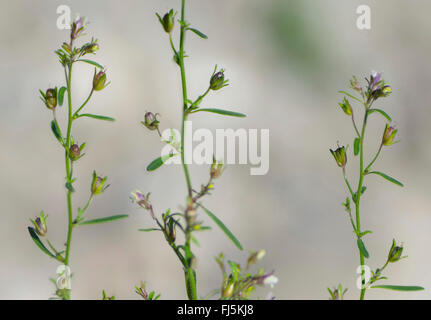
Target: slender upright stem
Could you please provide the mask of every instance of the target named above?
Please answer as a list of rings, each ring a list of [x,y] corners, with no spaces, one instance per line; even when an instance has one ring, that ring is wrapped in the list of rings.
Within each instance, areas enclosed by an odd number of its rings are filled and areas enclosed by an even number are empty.
[[[66,147],[65,155],[66,173],[66,177],[67,183],[71,183],[72,178],[71,169],[71,161],[69,158],[68,151],[70,147],[71,135],[71,130],[73,118],[72,111],[71,88],[72,66],[72,62],[69,65],[69,71],[66,80],[67,84],[68,102],[68,122],[66,140],[65,149]],[[69,266],[69,262],[71,241],[73,225],[72,206],[71,191],[68,187],[67,192],[67,197],[68,219],[68,231],[66,244],[65,263],[66,266]]]
[[[186,111],[188,106],[187,87],[184,63],[184,43],[186,30],[185,25],[185,0],[181,0],[181,29],[180,38],[179,61],[181,71],[181,75],[183,99],[183,112],[181,136],[181,157],[188,190],[188,199],[192,199],[192,186],[188,167],[185,161],[185,123],[187,119],[187,115]],[[185,249],[186,255],[185,278],[188,297],[191,300],[197,300],[196,285],[196,275],[190,263],[190,253],[191,229],[187,222],[186,232]]]
[[[368,114],[368,108],[367,104],[363,104],[365,105],[365,112],[360,139],[360,167],[358,188],[356,194],[355,204],[356,212],[356,228],[359,235],[361,233],[360,214],[360,205],[361,191],[363,186],[364,174],[364,139],[367,122]],[[359,250],[361,270],[361,282],[362,286],[361,290],[360,299],[363,300],[365,295],[366,288],[364,287],[365,283],[365,276],[363,271],[364,261],[364,256],[360,250]]]

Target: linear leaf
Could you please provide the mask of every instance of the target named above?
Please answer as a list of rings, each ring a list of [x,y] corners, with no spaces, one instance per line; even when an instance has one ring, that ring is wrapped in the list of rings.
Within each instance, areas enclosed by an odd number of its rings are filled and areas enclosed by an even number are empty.
[[[102,218],[98,218],[96,219],[83,221],[77,224],[80,225],[97,224],[109,222],[121,219],[128,217],[129,216],[124,214],[122,215],[116,215]]]
[[[85,59],[80,59],[75,61],[81,61],[92,65],[97,67],[98,68],[103,70],[104,68],[103,66],[96,62],[91,60]]]
[[[170,155],[165,155],[157,158],[150,163],[147,167],[147,171],[153,171],[157,169],[163,165],[168,159],[174,156],[173,154],[168,154]]]
[[[362,103],[359,99],[345,91],[340,91],[338,92],[344,94],[357,101],[361,103]]]
[[[357,241],[357,244],[360,251],[365,258],[369,258],[369,254],[366,248],[364,243],[363,243],[362,239],[359,238]]]
[[[243,250],[243,248],[240,242],[239,241],[232,233],[223,223],[219,218],[218,218],[211,212],[200,204],[199,205],[204,211],[217,225],[240,250]]]
[[[194,113],[199,112],[201,111],[214,113],[229,116],[238,117],[242,118],[247,116],[246,115],[241,113],[231,111],[227,110],[220,109],[214,108],[206,108],[202,109],[198,109],[190,113]]]
[[[194,28],[187,28],[187,30],[189,30],[193,32],[200,37],[204,39],[208,39],[208,37],[200,31]]]
[[[29,230],[30,235],[35,243],[44,253],[53,258],[56,259],[56,256],[49,251],[42,242],[35,231],[35,229],[31,227],[28,227],[28,232]]]
[[[420,291],[424,290],[424,288],[419,286],[409,286],[391,285],[378,285],[370,287],[373,288],[378,288],[391,290],[402,291]]]
[[[64,96],[65,92],[67,89],[67,88],[63,86],[63,87],[60,88],[58,92],[58,103],[61,107],[63,104],[64,100]]]
[[[405,186],[402,183],[395,179],[381,172],[377,171],[371,171],[373,172],[369,172],[369,174],[374,174],[378,175],[391,182],[401,187]]]
[[[367,112],[370,114],[376,112],[380,113],[383,116],[390,122],[392,122],[392,119],[391,118],[387,113],[380,109],[371,109]]]
[[[145,232],[157,231],[161,231],[161,229],[155,228],[148,228],[144,229],[138,229],[138,231]]]
[[[82,114],[77,117],[87,117],[96,119],[100,120],[109,121],[115,121],[115,119],[110,117],[100,115],[90,114]]]
[[[360,137],[359,139],[358,137],[354,139],[354,154],[356,157],[359,153],[360,145]]]
[[[63,140],[61,134],[60,135],[60,130],[57,125],[55,121],[53,119],[51,122],[51,128],[54,135],[58,141],[62,144],[63,144]]]

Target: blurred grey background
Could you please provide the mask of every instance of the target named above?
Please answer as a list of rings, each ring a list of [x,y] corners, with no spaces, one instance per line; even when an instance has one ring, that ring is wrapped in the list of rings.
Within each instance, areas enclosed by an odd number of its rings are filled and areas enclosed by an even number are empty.
[[[245,119],[223,118],[210,114],[198,114],[193,119],[194,128],[270,128],[270,172],[264,176],[250,176],[247,164],[230,166],[216,184],[216,191],[204,203],[232,229],[246,249],[240,253],[217,228],[199,235],[198,288],[201,296],[220,286],[221,276],[213,257],[223,251],[228,258],[241,262],[248,258],[247,250],[266,248],[267,255],[261,264],[269,271],[274,270],[280,281],[272,291],[278,299],[328,299],[327,287],[341,283],[350,289],[346,298],[358,298],[359,292],[355,286],[359,257],[350,224],[341,204],[347,195],[341,173],[328,151],[339,143],[352,145],[353,133],[350,122],[337,105],[342,97],[336,91],[346,89],[352,74],[362,79],[373,70],[382,71],[393,88],[393,94],[377,104],[392,115],[399,130],[400,143],[384,150],[375,167],[405,182],[405,188],[400,188],[375,176],[367,178],[368,189],[362,201],[362,226],[375,232],[365,238],[371,257],[367,262],[373,268],[383,265],[393,237],[404,244],[408,258],[387,268],[388,284],[423,285],[427,290],[417,293],[401,293],[375,290],[367,293],[369,299],[431,299],[430,245],[431,203],[429,182],[431,153],[429,135],[431,79],[430,2],[391,0],[370,1],[254,0],[188,0],[187,20],[210,37],[207,42],[189,34],[186,45],[189,89],[192,97],[199,95],[206,87],[215,63],[223,66],[232,85],[208,97],[207,105],[232,108],[249,116]],[[136,229],[153,226],[149,214],[130,203],[129,194],[136,188],[152,193],[153,205],[159,212],[168,208],[178,209],[185,201],[185,181],[180,166],[168,166],[151,173],[146,172],[145,166],[158,155],[162,146],[156,135],[143,129],[140,123],[146,111],[160,112],[163,127],[178,127],[181,117],[179,72],[173,62],[168,39],[154,15],[179,6],[180,1],[166,0],[127,1],[4,1],[0,2],[0,82],[0,209],[0,299],[47,299],[55,289],[47,279],[54,276],[58,264],[37,249],[27,233],[28,220],[43,210],[47,213],[50,239],[59,247],[66,238],[66,218],[63,152],[49,130],[51,114],[40,101],[38,89],[64,85],[63,71],[54,52],[69,35],[69,31],[56,29],[56,6],[64,4],[90,21],[87,34],[99,39],[100,50],[94,59],[107,66],[111,86],[94,96],[86,111],[116,117],[115,124],[85,119],[74,125],[75,139],[87,142],[86,156],[76,165],[77,191],[74,195],[75,207],[82,206],[87,199],[92,169],[109,176],[111,187],[95,200],[89,212],[91,218],[128,212],[130,218],[119,222],[74,229],[72,246],[73,299],[100,299],[102,289],[120,299],[138,299],[133,286],[144,280],[165,299],[185,298],[183,274],[178,261],[159,233],[140,233]],[[92,68],[85,64],[75,67],[73,89],[75,103],[85,100],[91,86]],[[368,158],[374,154],[385,123],[377,114],[370,123],[367,142]],[[372,30],[363,32],[356,28],[356,7],[368,3],[372,10]],[[191,166],[192,180],[196,188],[207,179],[208,166]],[[259,290],[256,296],[265,297],[269,288]],[[61,109],[60,122],[64,123],[65,110]],[[351,155],[349,165],[357,164]]]

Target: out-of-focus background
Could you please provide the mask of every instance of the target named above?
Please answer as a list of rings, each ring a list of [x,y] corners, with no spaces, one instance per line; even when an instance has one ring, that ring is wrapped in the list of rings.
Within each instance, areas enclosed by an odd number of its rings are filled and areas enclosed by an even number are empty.
[[[370,1],[254,0],[187,1],[187,20],[210,37],[208,42],[190,34],[187,39],[187,73],[190,95],[194,98],[205,89],[215,64],[225,67],[231,86],[209,96],[206,105],[231,108],[247,114],[246,119],[226,118],[210,114],[198,114],[193,119],[194,128],[270,128],[270,170],[266,176],[250,176],[248,165],[231,165],[217,182],[213,195],[205,201],[206,205],[224,221],[243,243],[245,251],[240,253],[217,228],[198,235],[202,248],[197,248],[199,293],[203,295],[220,286],[221,276],[213,257],[222,251],[230,260],[245,261],[248,250],[266,248],[267,255],[261,264],[269,271],[274,270],[280,281],[272,291],[278,299],[328,299],[327,287],[340,283],[349,288],[347,298],[358,298],[359,292],[355,286],[359,261],[354,235],[341,203],[347,195],[341,173],[328,151],[338,143],[352,145],[354,135],[350,122],[337,105],[342,97],[336,91],[346,89],[352,74],[362,80],[371,70],[382,71],[393,88],[393,95],[379,101],[378,106],[391,114],[399,131],[400,143],[385,149],[375,168],[397,177],[406,184],[400,188],[376,176],[367,177],[367,190],[362,203],[362,226],[375,232],[365,238],[371,257],[367,262],[373,269],[383,264],[393,238],[404,244],[408,258],[387,268],[388,284],[423,285],[427,290],[417,293],[401,293],[378,290],[367,292],[369,299],[431,299],[430,246],[431,242],[430,149],[429,135],[431,78],[430,2],[391,0]],[[54,276],[58,264],[37,249],[27,233],[30,218],[35,217],[42,209],[47,213],[50,239],[59,247],[66,238],[66,218],[63,153],[48,127],[52,116],[39,99],[38,89],[64,85],[63,71],[54,52],[70,34],[56,27],[57,5],[68,4],[74,13],[89,18],[88,37],[99,38],[100,50],[94,59],[105,65],[111,85],[101,92],[96,92],[86,111],[116,117],[115,124],[86,119],[74,125],[75,140],[87,142],[86,156],[76,164],[75,208],[87,200],[92,169],[109,176],[111,187],[95,199],[89,217],[128,213],[131,218],[108,224],[76,228],[73,235],[71,258],[74,275],[72,287],[74,299],[99,299],[103,289],[121,299],[135,299],[134,286],[143,280],[166,299],[185,298],[183,274],[178,261],[160,233],[138,233],[137,228],[152,227],[152,221],[147,212],[138,209],[129,199],[130,192],[136,188],[152,193],[153,204],[158,212],[169,208],[178,209],[185,201],[185,180],[180,166],[168,166],[151,173],[146,172],[145,166],[159,155],[162,145],[156,136],[139,125],[146,111],[160,112],[163,128],[179,126],[181,114],[179,70],[173,62],[168,40],[154,13],[164,13],[171,8],[179,9],[179,0],[126,1],[14,1],[0,2],[0,106],[0,299],[47,299],[55,289],[47,279]],[[83,101],[91,88],[92,68],[83,64],[74,68],[74,102]],[[373,115],[368,134],[367,156],[371,157],[376,149],[385,124],[383,117]],[[356,28],[356,7],[366,3],[372,8],[372,30],[363,32]],[[192,180],[196,188],[207,179],[208,166],[191,166]],[[65,120],[64,107],[58,111],[61,124]],[[358,164],[349,153],[349,167]],[[269,288],[259,290],[258,296],[265,297]],[[355,171],[348,174],[355,180]]]

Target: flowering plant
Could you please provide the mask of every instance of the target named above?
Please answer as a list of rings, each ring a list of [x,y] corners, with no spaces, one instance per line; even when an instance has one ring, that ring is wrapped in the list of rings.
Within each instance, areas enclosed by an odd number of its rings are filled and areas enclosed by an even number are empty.
[[[181,0],[180,29],[179,49],[175,46],[172,35],[175,28],[175,18],[177,13],[172,9],[163,16],[156,14],[164,30],[168,35],[171,48],[173,52],[173,59],[180,69],[182,89],[182,109],[183,113],[182,122],[181,138],[179,142],[171,131],[170,139],[165,139],[159,129],[160,122],[157,118],[158,114],[147,112],[142,123],[147,129],[157,132],[162,141],[172,146],[175,151],[168,155],[159,157],[148,165],[147,171],[155,171],[173,157],[180,155],[186,182],[187,190],[185,209],[180,212],[174,212],[168,209],[158,218],[150,201],[150,193],[144,193],[138,190],[132,192],[131,200],[139,206],[147,210],[155,223],[155,228],[139,229],[146,232],[157,231],[162,233],[167,242],[178,258],[184,271],[187,295],[190,300],[198,299],[196,266],[197,259],[193,251],[192,243],[198,244],[195,233],[211,229],[198,219],[198,210],[206,214],[226,235],[238,249],[242,250],[243,248],[240,242],[219,218],[202,204],[202,199],[214,190],[214,181],[221,176],[225,168],[224,164],[214,158],[209,171],[209,178],[207,183],[201,185],[200,190],[195,190],[192,185],[190,174],[185,158],[185,123],[192,114],[199,112],[207,112],[242,118],[244,114],[226,110],[213,108],[202,108],[201,103],[210,92],[220,90],[228,85],[228,81],[225,77],[225,70],[215,67],[206,90],[194,100],[189,99],[187,88],[185,62],[186,57],[184,48],[186,34],[191,32],[203,39],[207,39],[206,35],[189,24],[185,19],[185,0]],[[243,271],[239,264],[229,261],[231,272],[227,273],[224,263],[224,259],[222,255],[217,258],[223,274],[223,282],[221,287],[206,297],[212,297],[218,293],[221,299],[242,299],[247,298],[257,285],[274,284],[277,278],[271,273],[265,275],[263,269],[254,274],[247,272],[250,265],[264,256],[263,250],[257,254],[252,252],[246,267]],[[148,295],[143,284],[139,287],[136,287],[136,292],[144,298],[157,297],[154,292]],[[185,243],[179,244],[178,233],[182,233]]]
[[[62,264],[57,281],[52,279],[56,287],[56,297],[63,299],[70,299],[71,292],[70,281],[71,274],[70,269],[70,255],[72,239],[72,233],[75,227],[86,225],[102,223],[124,218],[128,215],[117,215],[95,219],[88,219],[86,213],[94,197],[103,193],[109,185],[106,184],[108,177],[101,177],[94,170],[89,190],[89,198],[84,207],[78,207],[74,215],[72,196],[75,191],[74,183],[77,179],[74,175],[74,165],[86,154],[82,153],[87,143],[79,144],[72,134],[72,125],[80,118],[89,118],[107,121],[115,121],[110,117],[82,112],[94,93],[103,90],[109,83],[103,66],[92,60],[86,59],[87,55],[95,54],[99,47],[98,41],[94,39],[81,46],[75,46],[77,38],[83,36],[86,29],[86,23],[84,18],[77,18],[71,25],[70,39],[68,43],[64,42],[59,50],[55,51],[64,70],[66,86],[50,88],[45,91],[40,90],[41,98],[46,107],[50,110],[52,115],[51,128],[54,136],[58,141],[65,156],[65,165],[66,175],[64,183],[67,203],[67,232],[65,248],[58,249],[48,240],[47,216],[41,211],[40,216],[31,220],[33,227],[28,227],[29,234],[37,246],[46,254]],[[78,108],[74,108],[72,102],[72,70],[75,63],[85,63],[95,67],[91,90],[87,98]],[[57,111],[63,104],[67,92],[67,125],[62,129],[56,117]]]
[[[354,140],[353,156],[359,156],[359,170],[358,185],[355,190],[352,188],[346,173],[347,159],[347,147],[343,146],[339,146],[334,150],[330,149],[330,152],[334,158],[337,164],[342,170],[343,177],[347,187],[349,195],[343,205],[349,217],[356,239],[360,260],[360,269],[361,277],[359,282],[360,296],[361,301],[365,296],[366,290],[372,288],[378,288],[403,291],[412,291],[423,290],[423,288],[418,286],[378,285],[375,282],[388,279],[382,275],[384,270],[390,263],[398,262],[402,258],[403,246],[398,245],[394,239],[387,258],[383,266],[374,270],[370,270],[365,264],[365,259],[368,259],[370,255],[365,245],[364,237],[372,232],[369,230],[363,230],[361,225],[360,206],[361,200],[368,187],[364,186],[366,176],[373,175],[377,175],[398,186],[403,187],[403,184],[399,181],[382,172],[374,170],[374,164],[380,155],[383,148],[393,145],[398,130],[393,126],[387,123],[380,141],[380,145],[375,155],[369,163],[365,166],[364,157],[364,141],[367,125],[369,118],[372,114],[381,114],[389,123],[393,122],[391,118],[386,112],[381,109],[374,107],[374,103],[379,99],[388,97],[392,91],[391,86],[382,79],[382,74],[374,72],[366,79],[367,85],[363,88],[355,76],[350,82],[350,87],[355,93],[352,94],[344,91],[340,91],[344,96],[343,101],[339,105],[344,113],[351,119],[356,136]],[[363,122],[359,131],[355,118],[356,110],[355,113],[348,98],[352,99],[362,105],[364,110]],[[342,299],[346,291],[340,285],[332,290],[328,288],[332,299]],[[351,203],[354,203],[354,215],[352,215]]]

